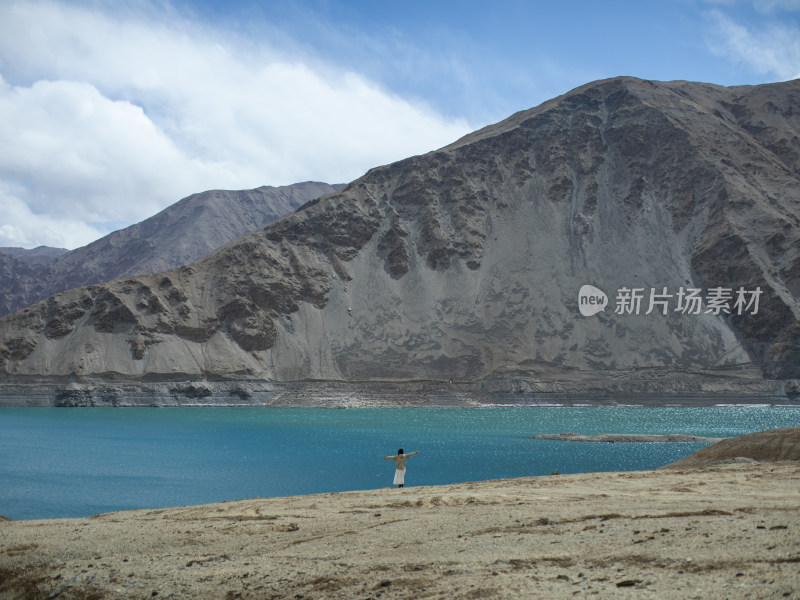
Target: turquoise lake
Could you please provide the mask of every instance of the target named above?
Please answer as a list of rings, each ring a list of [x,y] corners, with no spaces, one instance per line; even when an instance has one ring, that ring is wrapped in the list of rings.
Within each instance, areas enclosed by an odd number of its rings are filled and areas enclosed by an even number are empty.
[[[800,407],[720,406],[715,407],[498,407],[479,409],[399,409],[194,408],[0,408],[0,514],[13,519],[76,517],[123,509],[165,507],[239,499],[389,487],[392,482],[394,463],[381,458],[402,448],[407,452],[418,450],[422,453],[408,460],[406,487],[500,478],[565,473],[651,469],[673,462],[703,447],[705,443],[581,443],[530,439],[537,433],[678,433],[721,438],[774,428],[800,426]]]

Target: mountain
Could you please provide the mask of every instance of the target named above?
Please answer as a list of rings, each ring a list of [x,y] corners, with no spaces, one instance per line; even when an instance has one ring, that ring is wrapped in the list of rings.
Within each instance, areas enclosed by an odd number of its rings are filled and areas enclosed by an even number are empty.
[[[589,84],[471,134],[442,149],[374,169],[346,186],[184,268],[63,292],[0,321],[0,366],[8,383],[33,378],[67,381],[205,379],[377,381],[449,380],[524,387],[547,381],[553,390],[579,380],[605,382],[732,377],[755,380],[800,378],[800,81],[734,88],[691,82],[657,82],[621,77]]]
[[[23,263],[30,264],[44,264],[52,262],[69,251],[67,249],[42,246],[30,249],[15,247],[0,247],[0,258],[11,257]]]
[[[47,271],[47,266],[69,251],[65,249],[58,249],[41,246],[30,250],[13,247],[0,247],[0,316],[6,314],[11,311],[5,310],[8,302],[14,303],[13,299],[18,293],[18,287],[24,290],[30,284],[37,281],[40,274]],[[51,293],[58,291],[54,289]],[[25,304],[20,304],[20,308]]]
[[[112,233],[88,245],[72,251],[40,248],[28,251],[11,248],[0,248],[0,316],[10,313],[64,290],[134,275],[160,272],[188,264],[241,235],[259,228],[291,212],[304,203],[342,187],[316,182],[305,182],[281,187],[264,186],[251,190],[234,191],[220,190],[207,191],[187,197],[142,222]]]

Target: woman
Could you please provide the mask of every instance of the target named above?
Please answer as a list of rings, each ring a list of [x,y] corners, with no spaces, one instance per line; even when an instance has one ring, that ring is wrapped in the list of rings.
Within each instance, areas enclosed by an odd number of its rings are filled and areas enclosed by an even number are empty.
[[[419,450],[405,455],[402,448],[398,450],[398,451],[397,455],[391,456],[385,456],[383,460],[393,460],[396,464],[396,469],[393,484],[398,485],[399,488],[404,487],[404,480],[406,460],[410,457],[419,454]]]

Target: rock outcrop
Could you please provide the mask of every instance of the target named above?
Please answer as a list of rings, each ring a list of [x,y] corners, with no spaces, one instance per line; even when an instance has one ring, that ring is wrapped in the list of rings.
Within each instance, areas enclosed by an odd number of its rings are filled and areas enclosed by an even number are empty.
[[[61,291],[135,275],[161,272],[189,264],[238,237],[259,228],[295,210],[304,203],[343,187],[319,182],[306,182],[280,187],[264,186],[250,190],[212,190],[189,196],[140,223],[112,233],[86,246],[70,251],[48,248],[38,248],[30,251],[14,248],[0,248],[0,316],[13,312]]]
[[[755,462],[800,461],[800,427],[763,431],[723,440],[702,449],[685,458],[661,468],[693,468],[740,462]]]
[[[245,378],[280,381],[316,380],[611,381],[696,373],[747,378],[800,378],[800,81],[744,87],[617,78],[589,84],[465,137],[440,150],[373,169],[359,179],[187,267],[61,293],[0,321],[0,367],[7,382],[33,378],[92,379]],[[583,317],[578,294],[589,283],[607,294],[605,310]],[[642,294],[640,307],[625,298]],[[699,306],[689,302],[693,294],[704,301]]]

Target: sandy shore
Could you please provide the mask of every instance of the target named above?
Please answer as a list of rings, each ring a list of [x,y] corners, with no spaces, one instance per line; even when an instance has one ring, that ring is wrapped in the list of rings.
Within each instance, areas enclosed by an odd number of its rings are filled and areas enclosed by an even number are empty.
[[[111,513],[85,519],[0,522],[0,598],[285,598],[289,599],[352,598],[660,598],[800,598],[800,463],[782,462],[621,473],[566,475],[445,485],[238,501],[211,505]]]

